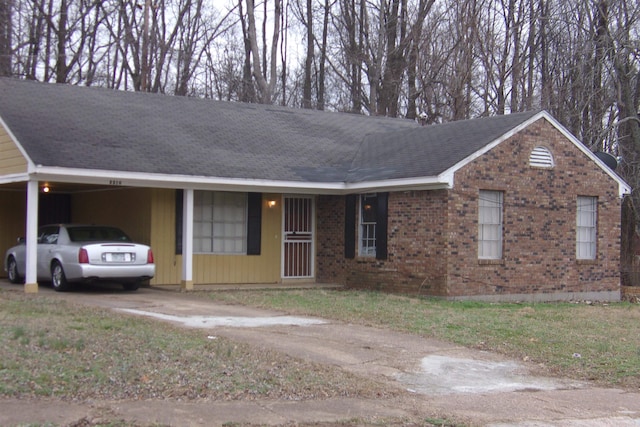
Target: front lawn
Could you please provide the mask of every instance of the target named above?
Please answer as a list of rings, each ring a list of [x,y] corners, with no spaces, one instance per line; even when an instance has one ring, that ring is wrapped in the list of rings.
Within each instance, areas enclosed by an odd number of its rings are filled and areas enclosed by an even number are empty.
[[[474,302],[454,302],[416,297],[399,296],[374,292],[319,290],[269,290],[265,291],[230,291],[208,293],[209,297],[218,302],[243,304],[286,311],[293,314],[301,314],[330,318],[352,323],[384,327],[448,341],[469,347],[498,352],[518,359],[535,363],[540,370],[548,374],[563,376],[581,380],[592,380],[604,386],[622,387],[636,390],[640,388],[640,305],[627,303],[594,304],[577,303],[498,304]]]
[[[0,396],[21,398],[48,397],[78,401],[98,399],[115,400],[171,399],[182,400],[227,400],[260,399],[298,400],[334,397],[376,397],[393,395],[397,390],[330,367],[303,361],[277,352],[237,343],[200,330],[185,329],[166,323],[106,310],[78,305],[60,299],[37,295],[29,295],[18,290],[0,292]]]

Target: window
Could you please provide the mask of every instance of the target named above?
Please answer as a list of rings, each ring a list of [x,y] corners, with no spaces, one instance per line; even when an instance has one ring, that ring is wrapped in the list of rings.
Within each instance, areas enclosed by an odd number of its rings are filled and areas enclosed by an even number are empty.
[[[502,259],[502,241],[503,219],[503,193],[498,191],[490,191],[480,190],[479,195],[479,200],[478,239],[478,255],[479,259]]]
[[[38,243],[45,244],[56,244],[58,239],[59,233],[59,226],[47,226],[41,227],[38,231]]]
[[[241,193],[195,191],[194,196],[194,216],[193,247],[194,253],[237,254],[245,254],[247,238],[247,193]]]
[[[71,227],[67,227],[67,232],[71,241],[76,242],[91,242],[110,241],[131,242],[132,240],[121,230],[115,227],[101,226],[75,226]]]
[[[576,244],[576,259],[591,260],[596,259],[596,243],[597,205],[597,197],[578,197],[577,202]]]
[[[367,256],[376,256],[376,235],[377,213],[377,206],[378,204],[377,195],[373,194],[369,194],[367,195],[361,195],[360,202],[360,254]]]

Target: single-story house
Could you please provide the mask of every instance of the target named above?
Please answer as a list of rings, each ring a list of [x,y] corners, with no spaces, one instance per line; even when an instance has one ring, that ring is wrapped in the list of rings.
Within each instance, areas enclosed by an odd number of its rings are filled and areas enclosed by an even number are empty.
[[[37,224],[69,222],[117,225],[138,241],[152,246],[157,270],[149,285],[180,284],[187,290],[203,284],[336,283],[349,287],[424,294],[453,299],[522,300],[558,300],[574,298],[620,299],[621,204],[630,187],[544,110],[425,126],[414,121],[338,113],[51,84],[4,78],[0,80],[0,243],[2,253],[21,236],[26,236],[27,250],[35,252]],[[33,257],[26,270],[26,292],[38,291]]]

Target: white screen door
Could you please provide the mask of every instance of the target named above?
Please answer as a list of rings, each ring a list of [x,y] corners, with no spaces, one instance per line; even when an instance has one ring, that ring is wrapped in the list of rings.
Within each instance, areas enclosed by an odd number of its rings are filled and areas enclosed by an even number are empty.
[[[303,196],[299,197],[289,196],[285,196],[284,201],[283,230],[283,278],[309,278],[313,277],[314,239],[314,227],[313,220],[314,216],[313,201],[313,197]]]

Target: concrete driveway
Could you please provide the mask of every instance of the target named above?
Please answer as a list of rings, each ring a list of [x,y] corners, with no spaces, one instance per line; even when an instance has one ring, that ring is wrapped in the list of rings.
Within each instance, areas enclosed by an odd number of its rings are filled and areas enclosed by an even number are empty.
[[[224,408],[244,403],[207,404],[206,410],[225,415],[224,421],[251,422],[275,425],[284,422],[338,421],[364,415],[386,417],[432,417],[436,414],[453,417],[471,425],[512,426],[640,426],[640,393],[595,387],[590,384],[554,378],[541,378],[531,374],[531,366],[490,353],[383,329],[347,324],[327,319],[291,316],[284,313],[233,305],[216,304],[196,294],[182,293],[176,288],[142,288],[134,293],[98,288],[61,294],[41,285],[40,292],[48,297],[69,299],[81,304],[116,310],[129,315],[143,316],[192,328],[205,328],[214,336],[220,336],[283,352],[293,356],[319,363],[338,366],[347,371],[396,385],[406,391],[406,399],[393,402],[352,400],[287,403],[270,403],[268,408],[248,402],[246,408]],[[0,414],[16,413],[6,410],[20,402],[0,401]],[[120,411],[127,412],[126,403],[119,403]],[[0,281],[0,289],[10,286],[16,287]],[[0,415],[0,424],[9,421]],[[155,421],[170,424],[171,420]],[[194,414],[200,413],[190,406]]]

